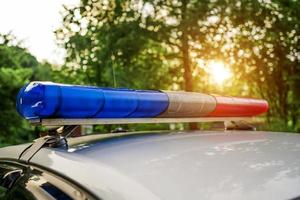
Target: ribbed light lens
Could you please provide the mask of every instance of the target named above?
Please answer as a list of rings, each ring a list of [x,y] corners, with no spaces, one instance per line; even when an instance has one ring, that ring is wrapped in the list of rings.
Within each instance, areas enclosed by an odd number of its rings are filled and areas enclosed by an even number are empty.
[[[48,82],[32,82],[21,89],[17,97],[17,110],[25,119],[44,118],[149,118],[156,117],[161,118],[165,117],[169,118],[200,117],[237,117],[254,116],[268,111],[268,104],[265,100],[244,98],[228,97],[223,97],[199,93],[183,92],[168,92],[141,90],[106,88],[101,88],[89,86],[67,85]]]
[[[17,99],[17,109],[20,114],[27,119],[38,118],[104,118],[147,117],[155,117],[167,109],[168,103],[168,98],[165,93],[157,91],[139,91],[127,89],[102,88],[81,86],[77,86],[49,83],[51,82],[32,82],[20,90]]]

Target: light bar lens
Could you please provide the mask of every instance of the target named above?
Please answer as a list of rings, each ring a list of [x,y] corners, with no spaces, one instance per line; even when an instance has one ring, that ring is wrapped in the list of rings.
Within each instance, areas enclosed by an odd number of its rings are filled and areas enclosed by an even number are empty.
[[[165,93],[158,91],[140,91],[125,89],[102,88],[56,84],[46,82],[32,82],[20,90],[17,100],[17,109],[20,114],[27,119],[40,118],[114,118],[137,117],[155,117],[167,109],[168,103],[168,98]]]
[[[236,97],[227,97],[215,96],[216,100],[216,107],[214,111],[209,114],[209,116],[218,117],[233,117],[237,116],[242,117],[258,115],[262,113],[267,112],[268,108],[268,104],[267,101],[259,99],[238,98]]]
[[[260,114],[267,111],[268,105],[265,100],[228,97],[222,97],[198,93],[184,92],[168,92],[141,90],[106,88],[101,88],[89,86],[66,85],[47,82],[32,82],[21,89],[17,98],[17,110],[25,119],[46,118],[139,118],[166,117],[170,118],[179,117],[201,117],[205,116],[224,117],[235,117],[252,116]]]

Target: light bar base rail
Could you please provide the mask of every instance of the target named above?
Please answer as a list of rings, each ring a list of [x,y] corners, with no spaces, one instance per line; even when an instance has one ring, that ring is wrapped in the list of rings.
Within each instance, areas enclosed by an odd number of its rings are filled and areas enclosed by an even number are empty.
[[[50,119],[38,119],[30,120],[31,123],[35,125],[52,126],[78,125],[97,125],[120,124],[143,124],[143,123],[147,124],[166,123],[180,123],[203,122],[238,122],[243,121],[247,122],[252,123],[258,122],[259,119],[256,119],[252,117],[203,117],[199,118],[121,118],[123,119],[115,118],[101,118],[97,119],[93,118],[83,119],[56,118]]]

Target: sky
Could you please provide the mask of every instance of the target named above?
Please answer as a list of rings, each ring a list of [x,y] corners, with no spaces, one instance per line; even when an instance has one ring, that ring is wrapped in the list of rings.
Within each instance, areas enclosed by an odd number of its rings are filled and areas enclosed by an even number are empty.
[[[41,0],[0,0],[0,33],[4,34],[11,31],[17,38],[19,40],[23,41],[22,44],[25,47],[40,61],[46,60],[54,64],[62,64],[63,62],[65,53],[63,49],[57,46],[55,40],[55,35],[53,31],[62,24],[62,18],[60,14],[63,8],[62,5],[75,5],[79,3],[79,0],[47,0],[49,1]]]

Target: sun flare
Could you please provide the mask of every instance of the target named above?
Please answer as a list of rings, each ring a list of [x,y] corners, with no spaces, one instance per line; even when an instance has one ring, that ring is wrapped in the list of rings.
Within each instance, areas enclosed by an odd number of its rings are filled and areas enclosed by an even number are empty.
[[[217,61],[212,61],[207,64],[208,70],[208,72],[212,78],[213,82],[220,84],[224,83],[224,81],[232,77],[232,73],[231,73],[230,69],[227,68],[223,62]]]

